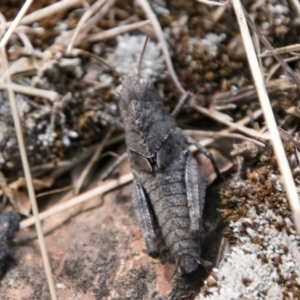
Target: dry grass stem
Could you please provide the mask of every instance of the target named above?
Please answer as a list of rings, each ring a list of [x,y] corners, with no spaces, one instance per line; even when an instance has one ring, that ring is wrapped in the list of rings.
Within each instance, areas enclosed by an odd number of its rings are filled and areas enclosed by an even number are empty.
[[[38,96],[40,97],[49,99],[53,101],[56,100],[59,96],[59,94],[57,92],[39,89],[28,86],[23,86],[18,84],[12,83],[6,83],[0,82],[0,90],[5,89],[12,89],[14,92],[21,93],[33,96]]]
[[[35,11],[21,19],[21,21],[17,24],[26,25],[31,24],[38,21],[42,19],[50,16],[63,10],[65,10],[71,7],[84,2],[81,0],[63,0],[65,1],[57,2],[39,10]],[[15,20],[13,22],[9,22],[0,25],[0,30],[8,28]]]
[[[4,82],[7,77],[8,79],[8,76],[12,76],[19,73],[30,72],[35,72],[35,68],[32,63],[32,62],[29,58],[25,57],[21,57],[16,61],[12,63],[11,64],[7,70],[2,70],[3,72],[0,77],[0,82]]]
[[[103,0],[104,2],[100,9],[94,13],[96,14],[89,19],[88,19],[84,26],[82,32],[81,30],[76,40],[77,45],[78,44],[83,40],[84,40],[86,36],[90,29],[96,25],[102,17],[106,15],[115,3],[115,0]],[[97,1],[100,2],[102,1]]]
[[[272,67],[266,76],[265,80],[268,81],[269,81],[276,71],[280,68],[281,64],[279,63],[276,64],[272,66]],[[299,57],[295,56],[294,57],[286,58],[288,59],[283,59],[286,63],[294,61],[299,60]]]
[[[227,7],[228,6],[222,5],[215,9],[215,11],[211,12],[211,16],[213,21],[216,22],[220,21],[219,20],[223,15]]]
[[[133,180],[133,175],[130,173],[124,175],[117,179],[111,180],[102,184],[98,187],[95,188],[76,197],[69,200],[69,201],[56,205],[52,207],[46,211],[39,214],[39,220],[43,220],[49,217],[65,210],[79,204],[84,202],[94,197],[101,195],[130,182]],[[21,222],[20,227],[23,228],[28,227],[34,224],[34,217],[25,220]]]
[[[41,165],[35,166],[32,167],[32,173],[34,173],[36,177],[41,176],[45,173],[51,171],[49,170],[53,170],[53,171],[49,176],[49,177],[53,177],[55,178],[62,175],[65,171],[66,172],[72,168],[86,160],[95,150],[98,146],[100,144],[97,144],[92,146],[87,149],[84,150],[82,154],[76,157],[76,159],[59,161],[55,166],[52,162]],[[106,145],[107,147],[113,145],[122,141],[124,141],[124,134],[121,134],[107,141]]]
[[[152,23],[148,20],[144,21],[142,21],[131,24],[119,26],[105,31],[89,35],[86,39],[86,41],[90,42],[94,42],[107,39],[112,38],[118,35],[131,31],[139,29],[147,25],[151,24]]]
[[[251,38],[242,6],[239,0],[232,0],[232,1],[239,25],[244,44],[255,85],[257,89],[260,102],[271,137],[272,144],[283,179],[287,195],[293,215],[297,231],[300,233],[300,205],[298,193],[294,181],[283,146],[272,109],[264,83],[262,75],[260,71],[258,62]]]
[[[262,143],[254,139],[249,138],[240,134],[225,132],[206,131],[196,130],[184,130],[183,132],[188,135],[193,136],[197,135],[198,136],[204,136],[212,138],[216,138],[221,137],[237,139],[245,140],[253,143],[260,147],[265,147],[265,144]]]
[[[186,92],[180,83],[174,70],[167,44],[163,33],[160,25],[156,16],[147,0],[138,0],[139,5],[140,5],[146,14],[148,18],[151,22],[158,40],[160,43],[166,64],[171,77],[175,85],[180,91],[183,94],[187,93]]]
[[[38,198],[50,195],[59,193],[68,191],[72,189],[72,185],[69,185],[58,189],[56,189],[49,191],[37,194],[36,197],[37,198]]]
[[[25,34],[32,34],[41,35],[45,34],[45,29],[42,27],[37,27],[33,28],[28,26],[22,25],[18,25],[14,32],[17,33],[21,32]]]
[[[251,122],[251,121],[255,120],[260,117],[261,117],[262,113],[262,109],[258,109],[257,111],[253,112],[251,117],[249,116],[244,117],[244,118],[236,122],[237,125],[244,126]],[[216,139],[208,138],[201,141],[201,145],[206,146],[207,146],[214,142],[215,140]],[[223,133],[225,134],[234,130],[234,128],[228,128],[220,131],[219,133]]]
[[[259,55],[261,52],[261,47],[259,37],[256,32],[253,32],[252,34],[252,38],[255,50],[259,58],[258,58],[260,69],[262,74],[264,74],[264,69],[263,62],[262,58],[259,57]],[[253,16],[252,19],[253,21]]]
[[[294,137],[293,136],[293,135],[283,129],[279,127],[278,128],[279,132],[282,140],[284,141],[291,142],[295,145],[295,149],[297,156],[299,162],[299,153],[297,148],[300,148],[300,142]]]
[[[205,115],[235,130],[237,130],[245,134],[255,138],[260,139],[269,140],[270,138],[271,137],[267,134],[264,134],[256,131],[256,130],[242,126],[236,123],[220,118],[213,113],[211,112],[207,109],[206,108],[195,105],[191,105],[192,108]]]
[[[71,169],[76,167],[78,165],[85,161],[90,157],[97,147],[99,145],[94,145],[84,150],[81,154],[76,157],[76,159],[68,160],[64,160],[60,161],[55,164],[52,162],[41,165],[33,166],[31,169],[33,175],[37,178],[41,178],[45,173],[49,173],[49,171],[53,171],[51,173],[46,175],[48,177],[46,178],[51,178],[55,179],[60,176],[67,172]]]
[[[42,256],[46,275],[50,292],[51,298],[53,300],[57,300],[55,288],[52,276],[50,264],[46,248],[43,234],[40,222],[38,218],[38,209],[29,165],[23,135],[14,93],[11,87],[7,87],[8,96],[10,104],[17,137],[23,167],[26,180],[27,188],[34,216],[34,220],[35,224]],[[11,35],[30,6],[33,0],[27,0],[7,31],[0,43],[0,47],[2,62],[2,66],[3,70],[8,70],[8,63],[6,49],[6,45]],[[11,83],[11,79],[9,75],[7,78],[7,83]]]
[[[4,15],[0,12],[0,35],[1,37],[3,36],[5,32],[5,28],[1,27],[1,25],[2,25],[6,23],[6,19]]]
[[[232,103],[245,103],[258,100],[256,88],[252,85],[250,86],[245,86],[233,91],[218,93],[211,97],[210,102],[216,105],[224,105]],[[288,78],[281,78],[279,79],[273,80],[265,83],[267,90],[269,96],[273,98],[284,95],[294,93],[297,89],[297,85],[294,83],[289,81]]]
[[[300,51],[300,44],[293,44],[295,45],[291,45],[277,48],[273,50],[267,50],[259,55],[259,57],[264,58],[262,57],[273,56],[275,54],[281,54],[288,53],[296,51]]]
[[[24,46],[24,51],[27,53],[33,53],[34,51],[34,49],[28,37],[24,32],[20,31],[16,31],[16,33],[22,42]]]
[[[94,153],[91,158],[82,171],[75,185],[74,191],[76,196],[78,194],[86,177],[90,171],[96,161],[98,160],[101,153],[112,133],[112,130],[110,129],[99,144],[94,152]]]
[[[33,0],[27,0],[24,4],[22,8],[16,17],[13,22],[11,22],[10,26],[5,34],[2,39],[0,45],[1,49],[5,47],[13,32],[20,22],[26,12],[30,6]],[[3,60],[2,64],[6,63]]]
[[[100,159],[102,159],[106,157],[113,157],[117,159],[121,156],[119,154],[112,151],[108,151],[104,153],[100,156]]]
[[[209,5],[214,6],[222,6],[226,4],[227,4],[228,1],[226,0],[222,1],[224,0],[197,0],[198,2]]]
[[[223,237],[222,237],[219,249],[218,254],[215,265],[216,265],[217,269],[218,268],[225,255],[226,254],[230,253],[231,248],[229,242],[227,238]]]
[[[264,45],[267,49],[273,51],[273,55],[276,59],[281,65],[287,74],[297,85],[300,89],[300,79],[296,73],[292,70],[282,58],[282,57],[275,52],[273,47],[270,43],[265,37],[258,29],[256,25],[254,23],[251,18],[248,14],[244,9],[242,6],[243,10],[243,14],[245,18],[246,20],[247,18],[248,23],[251,28],[258,36],[260,40]]]
[[[74,43],[79,34],[80,30],[84,29],[83,31],[85,31],[85,29],[83,28],[85,24],[97,11],[101,9],[101,7],[105,4],[106,0],[102,0],[95,2],[92,6],[88,8],[81,18],[77,25],[67,49],[67,53],[70,51],[73,46]]]
[[[54,44],[50,46],[51,51],[60,51],[64,52],[67,47],[69,52],[70,52],[72,47],[76,47],[79,44],[86,39],[88,33],[91,28],[95,26],[98,21],[106,14],[113,5],[115,1],[116,0],[108,0],[104,1],[105,0],[98,2],[102,4],[101,9],[100,9],[96,12],[94,16],[91,17],[81,26],[66,32],[63,34],[58,36],[55,40]],[[76,37],[77,38],[73,39],[75,31],[76,32]],[[70,45],[71,40],[73,40],[72,44],[71,48]]]
[[[296,12],[299,17],[300,17],[300,5],[299,0],[287,0],[287,1],[289,4],[291,8],[292,9]]]

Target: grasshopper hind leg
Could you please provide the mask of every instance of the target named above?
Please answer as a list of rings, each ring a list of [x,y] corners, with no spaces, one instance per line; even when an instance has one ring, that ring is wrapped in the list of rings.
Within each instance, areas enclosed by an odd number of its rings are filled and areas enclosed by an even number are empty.
[[[135,178],[134,180],[133,195],[133,204],[136,214],[146,242],[147,252],[150,257],[157,258],[159,255],[158,247],[157,247],[155,234],[153,224],[152,218],[152,214],[149,208],[149,204],[146,196],[142,186],[139,180]]]
[[[191,231],[196,237],[200,234],[202,229],[200,225],[205,199],[205,191],[206,187],[205,184],[205,180],[197,162],[192,156],[193,155],[189,154],[187,160],[186,164],[185,177],[185,182],[187,193],[187,201],[189,209],[190,218],[191,226]]]

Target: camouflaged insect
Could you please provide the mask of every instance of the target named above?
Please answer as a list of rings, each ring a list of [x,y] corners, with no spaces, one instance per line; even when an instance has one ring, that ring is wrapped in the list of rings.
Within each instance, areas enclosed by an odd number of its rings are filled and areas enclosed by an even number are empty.
[[[2,278],[5,273],[8,260],[9,253],[8,252],[8,244],[13,238],[15,234],[19,229],[19,225],[20,219],[17,215],[12,212],[6,212],[2,214],[0,214],[0,279],[3,279]]]
[[[133,203],[146,243],[147,251],[150,256],[155,258],[159,256],[153,224],[153,219],[155,218],[161,230],[164,241],[177,265],[183,273],[192,273],[197,269],[200,261],[200,247],[199,236],[201,229],[200,223],[205,199],[205,180],[198,164],[188,149],[188,144],[195,144],[199,150],[211,159],[210,153],[192,139],[184,135],[180,129],[176,126],[174,118],[165,110],[162,100],[151,82],[136,76],[130,76],[125,78],[119,91],[119,105],[125,130],[126,140],[131,167],[134,177]]]

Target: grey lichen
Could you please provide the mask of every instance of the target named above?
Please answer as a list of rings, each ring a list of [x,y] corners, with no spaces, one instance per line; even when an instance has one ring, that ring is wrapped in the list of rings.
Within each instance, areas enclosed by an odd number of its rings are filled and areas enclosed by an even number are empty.
[[[108,54],[106,58],[109,63],[121,74],[124,76],[133,75],[137,73],[138,64],[141,54],[145,40],[145,35],[132,35],[127,34],[121,35],[116,37],[117,43],[114,52]],[[144,56],[142,61],[141,72],[141,77],[149,79],[154,82],[166,77],[166,74],[164,62],[159,46],[154,41],[149,41],[146,48]]]
[[[254,200],[258,202],[252,202],[246,216],[242,217],[235,221],[231,221],[228,225],[236,243],[224,257],[219,266],[214,269],[212,273],[205,282],[204,289],[197,299],[202,300],[206,299],[210,300],[227,299],[286,299],[286,295],[290,295],[290,299],[295,299],[299,296],[298,292],[300,284],[300,237],[295,230],[291,220],[287,215],[289,214],[286,208],[287,200],[281,196],[282,190],[275,189],[280,181],[280,177],[275,175],[270,174],[267,181],[272,182],[275,191],[277,191],[276,210],[272,209],[270,201],[273,195],[266,197],[266,203],[259,199],[249,197],[248,201]],[[240,186],[235,185],[235,189],[240,189]],[[261,187],[267,192],[266,187]]]

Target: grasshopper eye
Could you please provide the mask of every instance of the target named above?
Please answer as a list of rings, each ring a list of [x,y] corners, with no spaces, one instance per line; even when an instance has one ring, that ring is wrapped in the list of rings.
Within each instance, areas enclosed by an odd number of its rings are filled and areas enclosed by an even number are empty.
[[[152,173],[153,169],[148,159],[145,157],[133,151],[130,151],[130,153],[131,161],[134,166],[134,170],[140,171],[148,173]]]

